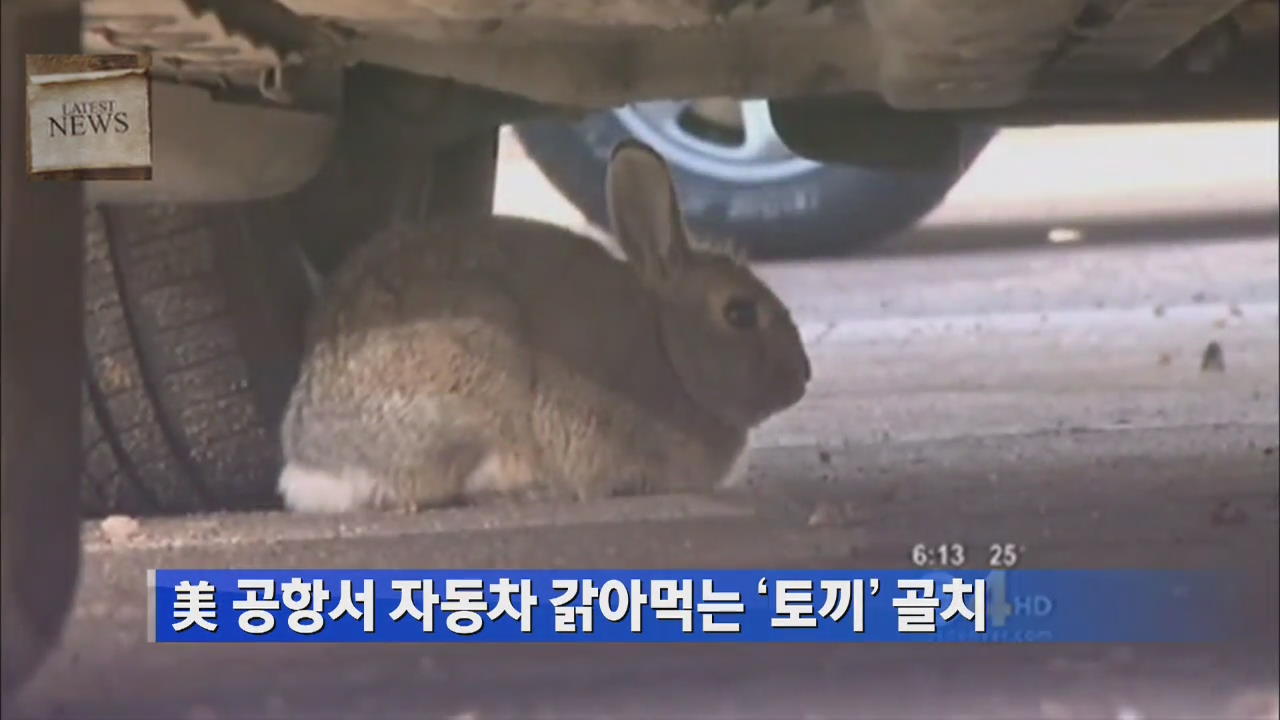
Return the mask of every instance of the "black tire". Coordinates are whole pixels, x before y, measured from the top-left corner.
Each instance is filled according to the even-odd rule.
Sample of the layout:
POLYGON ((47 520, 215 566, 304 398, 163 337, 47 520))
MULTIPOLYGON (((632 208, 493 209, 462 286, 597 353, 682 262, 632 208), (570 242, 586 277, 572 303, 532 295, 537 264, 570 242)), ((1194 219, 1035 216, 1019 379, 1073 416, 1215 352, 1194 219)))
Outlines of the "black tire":
MULTIPOLYGON (((798 257, 843 254, 871 245, 913 225, 942 201, 961 173, 876 171, 826 163, 806 173, 782 181, 754 184, 738 184, 690 172, 672 163, 672 171, 690 228, 697 234, 712 240, 729 241, 754 258, 798 257)), ((608 157, 615 144, 632 136, 612 112, 598 112, 574 124, 554 119, 542 119, 515 126, 524 149, 555 187, 592 223, 605 228, 608 224, 604 193, 604 178, 608 157)))
POLYGON ((88 517, 116 513, 151 515, 276 507, 275 482, 281 465, 277 426, 298 368, 309 292, 305 269, 291 244, 290 213, 279 201, 248 204, 197 206, 125 206, 90 209, 86 222, 85 293, 85 343, 88 359, 83 385, 83 445, 85 464, 81 506, 88 517))
POLYGON ((413 152, 377 133, 360 134, 363 125, 349 117, 344 138, 321 174, 287 197, 253 203, 188 206, 124 206, 90 209, 86 224, 85 331, 88 362, 83 385, 83 445, 85 467, 81 504, 87 517, 116 513, 144 515, 279 508, 276 484, 282 461, 278 426, 296 378, 305 343, 305 320, 311 297, 307 264, 323 276, 391 218, 393 196, 425 196, 422 212, 490 212, 495 165, 496 131, 484 131, 450 147, 413 152), (360 143, 370 135, 383 138, 381 144, 360 143), (429 183, 434 175, 449 179, 448 183, 429 183))

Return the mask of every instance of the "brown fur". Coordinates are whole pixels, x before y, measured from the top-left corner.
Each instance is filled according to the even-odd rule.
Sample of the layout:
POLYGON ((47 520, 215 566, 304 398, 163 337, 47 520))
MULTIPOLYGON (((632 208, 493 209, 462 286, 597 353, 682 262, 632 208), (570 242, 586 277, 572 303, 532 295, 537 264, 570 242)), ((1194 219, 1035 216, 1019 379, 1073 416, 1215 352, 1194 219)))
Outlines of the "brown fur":
POLYGON ((425 229, 392 228, 355 253, 337 273, 313 319, 309 351, 282 428, 287 468, 280 482, 288 504, 299 509, 436 505, 493 496, 587 497, 658 490, 710 488, 726 475, 743 448, 749 427, 799 399, 808 375, 807 359, 785 307, 746 268, 726 258, 688 249, 664 163, 646 149, 633 146, 615 157, 610 192, 622 245, 632 262, 620 262, 589 239, 550 225, 506 217, 440 221, 425 229), (730 295, 757 299, 761 328, 745 332, 725 325, 720 308, 730 295), (351 497, 309 499, 315 483, 361 489, 351 497), (673 249, 664 256, 660 243, 646 238, 665 234, 673 249))

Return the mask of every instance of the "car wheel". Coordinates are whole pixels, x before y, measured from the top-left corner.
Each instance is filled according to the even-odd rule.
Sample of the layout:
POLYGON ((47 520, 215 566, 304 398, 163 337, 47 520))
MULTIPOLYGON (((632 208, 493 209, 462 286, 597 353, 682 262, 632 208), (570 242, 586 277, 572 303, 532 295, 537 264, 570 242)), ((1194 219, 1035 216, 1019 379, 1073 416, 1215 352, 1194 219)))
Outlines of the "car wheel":
POLYGON ((303 323, 311 289, 292 240, 290 213, 281 201, 199 206, 106 206, 89 209, 85 226, 85 347, 88 358, 83 383, 83 450, 85 457, 81 504, 88 517, 116 513, 148 515, 273 507, 278 503, 274 488, 281 463, 277 427, 302 351, 303 323))
MULTIPOLYGON (((87 513, 169 514, 278 507, 277 480, 282 463, 278 428, 305 349, 305 318, 312 294, 311 273, 323 280, 348 253, 400 213, 406 217, 447 212, 475 213, 491 211, 497 132, 484 129, 450 146, 415 148, 401 138, 413 129, 372 102, 354 106, 333 155, 315 178, 290 196, 250 203, 179 206, 108 206, 90 211, 84 267, 87 370, 83 386, 85 474, 82 501, 87 513)), ((361 75, 360 91, 375 92, 381 78, 361 75)))
POLYGON ((730 242, 753 258, 842 254, 871 245, 916 223, 943 199, 962 172, 921 172, 865 169, 844 165, 818 163, 790 152, 773 129, 766 101, 707 101, 691 102, 661 101, 641 103, 591 115, 576 123, 547 118, 520 124, 515 129, 526 151, 551 182, 589 221, 606 228, 608 224, 603 188, 605 168, 613 146, 625 139, 638 138, 661 152, 671 166, 689 226, 708 241, 730 242))
POLYGON ((74 596, 80 560, 80 532, 77 503, 79 419, 78 383, 81 370, 80 185, 72 182, 33 182, 27 178, 23 147, 25 128, 25 53, 67 53, 79 50, 80 18, 77 3, 9 2, 0 3, 3 136, 0 140, 4 191, 0 196, 0 406, 0 624, 0 701, 7 703, 41 663, 57 641, 74 596))

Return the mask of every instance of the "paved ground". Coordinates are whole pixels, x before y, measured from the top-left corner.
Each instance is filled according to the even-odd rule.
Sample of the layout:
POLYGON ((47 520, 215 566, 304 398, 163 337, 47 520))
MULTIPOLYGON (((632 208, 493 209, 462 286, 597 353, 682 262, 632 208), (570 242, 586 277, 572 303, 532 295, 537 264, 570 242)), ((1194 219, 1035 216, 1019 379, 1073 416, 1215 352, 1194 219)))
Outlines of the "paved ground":
POLYGON ((745 490, 713 497, 655 497, 586 505, 454 510, 411 517, 307 520, 280 516, 234 516, 145 522, 138 536, 115 542, 90 525, 80 601, 61 649, 34 683, 15 717, 265 717, 641 718, 668 717, 1276 718, 1277 709, 1277 512, 1280 351, 1278 251, 1273 208, 1247 227, 1211 222, 1217 232, 1173 241, 1168 226, 1147 223, 1070 244, 1052 245, 1024 229, 996 249, 944 250, 945 227, 901 254, 830 263, 774 265, 760 270, 793 307, 811 350, 816 380, 806 401, 759 432, 745 490), (176 647, 145 644, 144 569, 157 566, 578 567, 905 567, 912 543, 953 541, 984 548, 995 541, 1025 545, 1024 567, 1237 567, 1255 577, 1237 618, 1255 629, 1246 639, 1216 647, 949 646, 631 647, 176 647), (1203 351, 1213 341, 1222 349, 1222 371, 1202 371, 1203 351))

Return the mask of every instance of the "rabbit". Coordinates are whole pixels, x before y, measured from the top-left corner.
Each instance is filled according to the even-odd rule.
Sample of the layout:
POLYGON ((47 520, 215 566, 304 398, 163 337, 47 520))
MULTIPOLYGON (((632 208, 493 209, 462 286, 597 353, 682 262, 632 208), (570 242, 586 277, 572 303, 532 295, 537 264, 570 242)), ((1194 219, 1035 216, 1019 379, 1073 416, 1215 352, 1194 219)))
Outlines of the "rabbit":
POLYGON ((668 166, 661 156, 640 141, 626 140, 612 150, 605 179, 609 218, 623 259, 594 240, 550 224, 506 216, 439 219, 417 229, 394 225, 361 247, 335 272, 310 321, 308 348, 282 422, 283 469, 277 487, 288 511, 399 510, 531 498, 582 500, 650 492, 691 492, 719 488, 740 464, 751 428, 802 399, 811 375, 809 359, 787 307, 747 267, 732 257, 691 247, 668 166))

